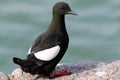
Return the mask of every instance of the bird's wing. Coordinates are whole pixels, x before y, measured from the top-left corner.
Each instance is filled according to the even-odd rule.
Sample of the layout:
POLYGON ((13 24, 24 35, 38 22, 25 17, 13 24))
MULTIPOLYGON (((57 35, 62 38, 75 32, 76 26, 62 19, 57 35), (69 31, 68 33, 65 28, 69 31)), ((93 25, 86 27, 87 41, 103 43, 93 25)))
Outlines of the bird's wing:
MULTIPOLYGON (((38 47, 40 43, 41 45, 42 36, 45 35, 44 33, 39 36, 37 38, 33 44, 34 45, 31 45, 28 51, 28 55, 29 54, 36 52, 37 52, 36 49, 36 47, 38 47)), ((39 47, 39 49, 40 49, 40 48, 39 47)))
POLYGON ((49 39, 44 37, 47 35, 43 34, 41 35, 36 39, 34 44, 29 48, 28 54, 33 54, 36 58, 40 60, 47 61, 51 60, 57 56, 60 51, 60 43, 58 42, 56 43, 52 37, 52 41, 49 37, 49 39))
POLYGON ((37 59, 45 61, 49 61, 56 57, 58 54, 60 50, 60 46, 58 45, 55 46, 51 48, 47 49, 34 53, 34 55, 37 59))

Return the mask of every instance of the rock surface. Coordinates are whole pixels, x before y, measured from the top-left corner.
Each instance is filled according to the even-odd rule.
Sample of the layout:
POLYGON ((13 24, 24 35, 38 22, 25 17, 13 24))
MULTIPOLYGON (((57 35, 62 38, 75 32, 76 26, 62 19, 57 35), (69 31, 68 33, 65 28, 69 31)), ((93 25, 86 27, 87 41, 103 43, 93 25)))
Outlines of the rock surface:
MULTIPOLYGON (((93 61, 85 62, 72 63, 66 64, 61 64, 57 65, 56 70, 66 70, 72 73, 71 75, 66 75, 68 76, 59 77, 51 80, 120 80, 120 60, 116 61, 97 61, 91 62, 93 61)), ((20 68, 19 68, 15 70, 9 75, 10 79, 11 80, 49 80, 49 79, 36 75, 32 75, 28 73, 23 72, 20 68)))
POLYGON ((6 73, 0 72, 0 80, 10 80, 7 74, 6 73))

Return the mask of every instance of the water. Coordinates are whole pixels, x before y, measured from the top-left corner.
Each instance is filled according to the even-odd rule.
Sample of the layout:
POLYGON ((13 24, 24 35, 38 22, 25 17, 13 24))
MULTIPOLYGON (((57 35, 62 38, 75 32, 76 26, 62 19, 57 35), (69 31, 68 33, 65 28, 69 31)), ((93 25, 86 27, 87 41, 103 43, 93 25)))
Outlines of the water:
MULTIPOLYGON (((70 62, 74 62, 90 60, 110 60, 119 59, 120 57, 120 9, 120 1, 118 0, 72 0, 74 1, 68 0, 63 0, 70 4, 71 8, 79 14, 79 16, 73 16, 67 15, 66 18, 66 22, 67 28, 70 38, 70 43, 69 48, 66 53, 64 57, 61 61, 63 63, 70 62)), ((47 29, 51 19, 52 11, 52 6, 57 2, 61 0, 51 0, 47 1, 43 0, 0 0, 0 71, 5 71, 3 72, 11 73, 14 69, 18 67, 17 65, 13 64, 12 59, 15 56, 22 58, 26 58, 28 49, 36 37, 47 29)))

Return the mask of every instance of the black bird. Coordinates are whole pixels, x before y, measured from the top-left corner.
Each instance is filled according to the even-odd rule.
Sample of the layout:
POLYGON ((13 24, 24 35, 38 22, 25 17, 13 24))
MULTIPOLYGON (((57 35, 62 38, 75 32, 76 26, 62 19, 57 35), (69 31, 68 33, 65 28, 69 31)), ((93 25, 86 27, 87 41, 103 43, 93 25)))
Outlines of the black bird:
POLYGON ((27 59, 21 59, 14 57, 13 60, 14 63, 20 65, 22 70, 29 73, 34 74, 40 74, 48 77, 52 77, 68 74, 70 74, 65 71, 57 72, 53 74, 52 73, 55 68, 57 64, 61 59, 65 53, 68 47, 69 39, 66 29, 65 22, 65 14, 70 14, 75 15, 77 14, 73 11, 71 9, 67 3, 63 2, 59 2, 55 4, 53 8, 53 17, 50 25, 47 31, 42 34, 39 36, 37 38, 33 44, 30 48, 28 54, 27 59))

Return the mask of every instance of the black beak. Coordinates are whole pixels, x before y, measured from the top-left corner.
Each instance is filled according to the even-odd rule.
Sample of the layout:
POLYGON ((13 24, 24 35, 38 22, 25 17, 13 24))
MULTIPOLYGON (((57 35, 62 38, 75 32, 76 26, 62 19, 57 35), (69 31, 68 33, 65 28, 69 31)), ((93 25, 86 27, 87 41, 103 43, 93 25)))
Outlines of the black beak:
POLYGON ((78 15, 77 13, 72 10, 71 11, 67 11, 67 14, 78 15))

